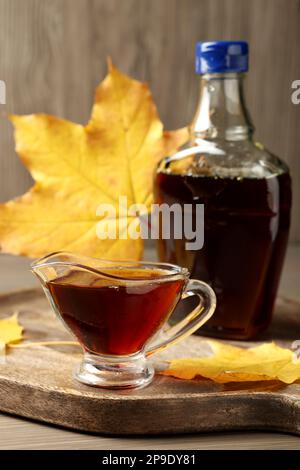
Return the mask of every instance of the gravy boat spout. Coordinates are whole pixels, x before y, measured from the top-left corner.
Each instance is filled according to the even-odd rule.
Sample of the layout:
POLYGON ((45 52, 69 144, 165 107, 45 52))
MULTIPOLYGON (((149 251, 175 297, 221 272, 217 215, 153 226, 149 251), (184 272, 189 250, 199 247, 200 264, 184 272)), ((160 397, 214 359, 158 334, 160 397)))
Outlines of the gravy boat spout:
POLYGON ((104 261, 88 257, 66 252, 56 252, 45 256, 35 261, 31 265, 31 270, 37 277, 43 286, 58 279, 65 279, 67 278, 75 283, 84 284, 85 285, 99 277, 110 277, 109 270, 113 268, 114 262, 110 261, 104 261))

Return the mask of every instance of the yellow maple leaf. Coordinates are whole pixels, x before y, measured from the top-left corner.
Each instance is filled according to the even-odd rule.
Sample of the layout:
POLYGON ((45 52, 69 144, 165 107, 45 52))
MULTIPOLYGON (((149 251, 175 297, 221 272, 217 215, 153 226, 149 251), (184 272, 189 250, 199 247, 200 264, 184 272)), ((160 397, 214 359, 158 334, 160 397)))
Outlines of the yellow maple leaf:
POLYGON ((6 318, 0 319, 0 353, 4 354, 6 345, 20 341, 22 338, 23 327, 19 323, 17 314, 13 314, 12 316, 6 318))
POLYGON ((158 161, 164 156, 175 151, 187 138, 187 129, 165 132, 152 99, 148 86, 128 77, 109 64, 109 73, 96 90, 95 100, 90 121, 85 127, 57 117, 41 114, 10 117, 15 127, 16 150, 22 161, 32 174, 36 184, 25 194, 0 206, 0 243, 1 251, 36 257, 42 256, 49 252, 66 250, 96 257, 138 259, 142 257, 143 243, 141 239, 119 239, 131 223, 139 226, 139 218, 134 216, 122 219, 119 209, 119 196, 127 196, 127 204, 145 204, 148 210, 152 201, 152 176, 158 161), (97 207, 106 203, 115 208, 117 217, 105 218, 105 214, 97 212, 97 207), (97 227, 107 232, 119 231, 116 238, 101 240, 96 235, 97 227))
POLYGON ((204 358, 186 358, 171 360, 167 369, 161 373, 183 379, 192 379, 198 376, 210 379, 219 383, 269 380, 279 380, 285 383, 292 383, 300 378, 300 363, 294 357, 292 352, 288 349, 282 348, 273 343, 265 343, 253 348, 245 349, 232 346, 216 341, 208 341, 214 353, 212 356, 204 358))

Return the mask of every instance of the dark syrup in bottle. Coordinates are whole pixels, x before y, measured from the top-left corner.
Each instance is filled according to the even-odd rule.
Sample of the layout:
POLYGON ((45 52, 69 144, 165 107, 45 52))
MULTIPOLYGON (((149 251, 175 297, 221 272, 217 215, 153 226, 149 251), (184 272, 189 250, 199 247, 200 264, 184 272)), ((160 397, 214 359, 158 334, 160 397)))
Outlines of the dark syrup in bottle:
POLYGON ((210 284, 217 295, 217 308, 215 314, 200 330, 200 334, 205 332, 215 336, 243 339, 251 338, 269 325, 271 318, 288 239, 291 200, 290 177, 288 172, 266 178, 224 178, 175 174, 159 172, 156 177, 155 188, 155 198, 157 203, 204 204, 204 247, 197 251, 188 251, 185 247, 186 240, 162 239, 158 240, 158 252, 160 260, 185 266, 190 270, 192 278, 200 279, 210 284))

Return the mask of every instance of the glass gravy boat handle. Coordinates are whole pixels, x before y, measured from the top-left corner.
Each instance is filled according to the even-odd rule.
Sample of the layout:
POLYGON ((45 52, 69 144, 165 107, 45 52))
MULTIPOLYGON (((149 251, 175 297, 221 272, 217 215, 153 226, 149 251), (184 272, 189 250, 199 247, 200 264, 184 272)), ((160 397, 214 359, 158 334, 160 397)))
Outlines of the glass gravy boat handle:
POLYGON ((192 279, 188 281, 181 297, 181 300, 191 296, 198 296, 199 302, 197 306, 183 319, 173 326, 167 328, 164 332, 165 339, 147 348, 147 345, 145 351, 146 356, 149 356, 155 353, 159 352, 192 334, 211 318, 216 308, 216 297, 214 292, 210 286, 201 281, 192 279))

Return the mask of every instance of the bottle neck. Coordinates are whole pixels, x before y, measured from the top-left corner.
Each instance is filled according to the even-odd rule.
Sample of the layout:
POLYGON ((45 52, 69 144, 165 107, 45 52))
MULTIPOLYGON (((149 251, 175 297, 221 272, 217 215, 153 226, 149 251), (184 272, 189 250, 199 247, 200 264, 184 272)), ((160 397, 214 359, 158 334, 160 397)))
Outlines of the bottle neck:
POLYGON ((200 96, 197 110, 191 125, 191 139, 196 146, 201 139, 219 141, 230 141, 251 140, 254 129, 251 120, 245 105, 243 90, 243 82, 244 74, 236 73, 206 74, 201 76, 200 83, 200 96))

